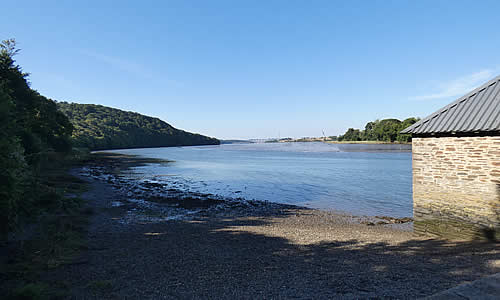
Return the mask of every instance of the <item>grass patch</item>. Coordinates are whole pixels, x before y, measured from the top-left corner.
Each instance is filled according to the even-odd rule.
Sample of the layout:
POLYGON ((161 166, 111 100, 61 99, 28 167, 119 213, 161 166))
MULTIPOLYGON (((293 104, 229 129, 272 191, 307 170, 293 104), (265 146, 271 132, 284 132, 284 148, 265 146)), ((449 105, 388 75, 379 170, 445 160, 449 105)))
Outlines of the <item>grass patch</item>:
POLYGON ((87 248, 85 236, 88 223, 88 218, 83 208, 64 215, 47 215, 40 219, 37 230, 33 233, 34 238, 20 242, 16 246, 15 253, 6 264, 3 276, 7 279, 2 285, 1 289, 5 289, 3 295, 10 295, 6 298, 21 299, 54 299, 66 294, 67 288, 51 283, 43 283, 43 273, 67 264, 80 263, 78 259, 82 250, 87 248), (9 290, 13 292, 5 292, 9 290))
POLYGON ((22 221, 22 225, 16 234, 16 239, 0 250, 8 253, 5 260, 0 259, 0 298, 13 299, 58 299, 67 297, 69 288, 64 284, 46 281, 43 275, 46 271, 54 269, 64 265, 78 263, 81 251, 87 248, 86 241, 86 233, 88 225, 88 218, 94 211, 86 206, 80 195, 89 188, 87 183, 79 178, 68 173, 69 169, 81 161, 77 160, 66 159, 45 168, 41 172, 41 185, 36 202, 32 206, 22 221))

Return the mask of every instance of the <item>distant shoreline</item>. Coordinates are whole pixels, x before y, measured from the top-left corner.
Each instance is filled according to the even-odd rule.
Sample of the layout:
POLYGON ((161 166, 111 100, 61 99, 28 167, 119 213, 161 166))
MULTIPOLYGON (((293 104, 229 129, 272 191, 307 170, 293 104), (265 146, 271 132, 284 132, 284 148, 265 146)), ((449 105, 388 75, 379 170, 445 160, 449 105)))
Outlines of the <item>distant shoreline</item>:
POLYGON ((325 143, 338 144, 375 144, 394 145, 412 145, 412 143, 405 143, 393 142, 375 141, 325 141, 325 143))
MULTIPOLYGON (((283 139, 279 140, 268 140, 261 143, 312 143, 316 142, 334 144, 367 144, 371 145, 375 144, 394 145, 411 145, 412 143, 411 142, 407 143, 396 142, 374 141, 337 141, 319 138, 313 138, 309 139, 293 139, 287 140, 283 139)), ((223 142, 220 144, 230 144, 232 143, 223 142)), ((249 143, 254 143, 256 142, 251 141, 246 142, 249 143)), ((242 143, 244 142, 240 142, 238 143, 242 143)))

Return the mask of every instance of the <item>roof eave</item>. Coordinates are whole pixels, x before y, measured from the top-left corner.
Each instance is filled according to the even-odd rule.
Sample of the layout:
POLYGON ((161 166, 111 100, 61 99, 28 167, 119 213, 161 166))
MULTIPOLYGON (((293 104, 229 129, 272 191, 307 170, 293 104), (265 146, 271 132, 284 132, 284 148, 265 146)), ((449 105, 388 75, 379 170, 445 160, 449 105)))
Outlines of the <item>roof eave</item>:
MULTIPOLYGON (((401 131, 400 133, 405 134, 429 134, 432 132, 422 132, 424 133, 415 132, 417 129, 426 123, 431 121, 433 118, 438 117, 443 113, 450 109, 450 108, 471 97, 471 96, 492 85, 499 81, 500 81, 500 76, 496 76, 496 77, 490 80, 479 87, 473 90, 465 95, 460 97, 451 103, 442 108, 423 119, 401 131)), ((497 128, 492 130, 498 130, 497 128)))

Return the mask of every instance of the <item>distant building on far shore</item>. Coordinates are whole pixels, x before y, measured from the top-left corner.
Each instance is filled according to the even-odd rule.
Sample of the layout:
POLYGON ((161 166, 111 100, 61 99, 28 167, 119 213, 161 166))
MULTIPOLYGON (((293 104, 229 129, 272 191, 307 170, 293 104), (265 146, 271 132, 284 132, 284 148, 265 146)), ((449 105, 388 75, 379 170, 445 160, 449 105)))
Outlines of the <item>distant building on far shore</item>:
POLYGON ((413 186, 414 230, 417 234, 433 235, 451 239, 500 238, 500 75, 450 104, 402 131, 412 134, 413 170, 413 186))

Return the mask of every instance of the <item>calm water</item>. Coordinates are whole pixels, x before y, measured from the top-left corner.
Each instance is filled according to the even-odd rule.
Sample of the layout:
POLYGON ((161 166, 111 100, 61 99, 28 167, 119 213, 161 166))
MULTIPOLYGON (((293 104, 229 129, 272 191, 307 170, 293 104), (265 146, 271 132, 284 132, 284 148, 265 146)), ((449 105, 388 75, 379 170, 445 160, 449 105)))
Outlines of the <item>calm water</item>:
POLYGON ((174 162, 164 165, 151 165, 135 168, 133 176, 169 182, 192 191, 211 193, 223 196, 238 197, 307 206, 312 208, 340 210, 358 215, 386 215, 398 217, 412 216, 411 153, 399 151, 380 151, 375 145, 338 145, 319 143, 276 143, 271 144, 234 144, 214 146, 163 148, 116 150, 114 152, 173 160, 174 162))

